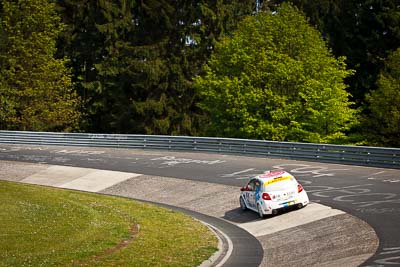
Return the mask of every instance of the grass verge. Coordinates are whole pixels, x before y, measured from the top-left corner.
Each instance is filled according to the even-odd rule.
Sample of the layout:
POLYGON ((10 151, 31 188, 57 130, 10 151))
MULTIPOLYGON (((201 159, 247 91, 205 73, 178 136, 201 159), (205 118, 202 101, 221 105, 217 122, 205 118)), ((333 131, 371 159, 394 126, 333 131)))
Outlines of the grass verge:
POLYGON ((29 185, 0 181, 0 266, 184 266, 196 266, 211 256, 217 249, 217 239, 204 225, 181 213, 123 198, 29 185))

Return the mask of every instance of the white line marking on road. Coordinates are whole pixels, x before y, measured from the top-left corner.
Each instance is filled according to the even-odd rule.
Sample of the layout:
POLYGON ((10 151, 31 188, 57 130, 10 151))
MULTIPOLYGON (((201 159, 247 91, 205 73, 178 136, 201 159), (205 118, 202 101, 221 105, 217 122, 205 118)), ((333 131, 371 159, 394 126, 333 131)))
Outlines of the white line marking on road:
MULTIPOLYGON (((220 177, 226 178, 233 177, 239 174, 240 174, 248 172, 255 170, 255 168, 250 168, 248 169, 236 172, 229 174, 225 174, 220 177)), ((238 178, 236 179, 241 179, 239 178, 238 178)))
POLYGON ((392 248, 384 248, 383 251, 385 251, 378 254, 382 255, 391 254, 400 253, 400 247, 394 247, 392 248))
POLYGON ((385 171, 381 171, 373 174, 369 174, 366 176, 364 176, 364 178, 367 177, 373 178, 373 176, 379 175, 383 173, 385 173, 385 171))

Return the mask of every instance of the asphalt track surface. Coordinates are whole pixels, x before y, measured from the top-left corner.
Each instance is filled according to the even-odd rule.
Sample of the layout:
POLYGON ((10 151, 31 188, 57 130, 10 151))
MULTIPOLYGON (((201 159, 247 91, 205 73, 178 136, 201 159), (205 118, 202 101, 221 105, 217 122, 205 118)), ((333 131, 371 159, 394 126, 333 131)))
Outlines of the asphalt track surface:
POLYGON ((379 247, 375 255, 361 266, 400 266, 400 170, 379 168, 361 167, 356 166, 285 160, 279 159, 247 157, 216 154, 169 152, 148 150, 134 150, 99 148, 32 146, 8 145, 0 145, 0 160, 18 161, 90 168, 146 174, 150 175, 170 177, 242 187, 250 176, 261 173, 267 170, 283 169, 294 174, 307 190, 311 201, 320 203, 349 213, 365 221, 373 227, 379 238, 379 247))

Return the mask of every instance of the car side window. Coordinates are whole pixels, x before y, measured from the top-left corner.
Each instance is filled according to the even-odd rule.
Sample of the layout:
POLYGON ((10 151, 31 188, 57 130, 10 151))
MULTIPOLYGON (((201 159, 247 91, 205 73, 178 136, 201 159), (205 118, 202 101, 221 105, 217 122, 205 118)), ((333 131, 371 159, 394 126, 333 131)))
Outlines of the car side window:
POLYGON ((248 183, 247 187, 249 191, 255 191, 255 184, 256 180, 252 180, 248 183))

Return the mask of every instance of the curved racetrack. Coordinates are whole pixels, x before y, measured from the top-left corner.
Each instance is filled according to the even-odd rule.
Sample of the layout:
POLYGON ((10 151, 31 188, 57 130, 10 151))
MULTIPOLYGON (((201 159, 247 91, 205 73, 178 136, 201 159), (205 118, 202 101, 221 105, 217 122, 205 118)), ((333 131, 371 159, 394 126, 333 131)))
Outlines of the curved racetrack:
MULTIPOLYGON (((122 182, 110 188, 104 189, 103 192, 134 197, 124 190, 128 188, 146 188, 146 182, 167 183, 175 191, 182 183, 189 184, 194 183, 202 185, 211 192, 198 197, 204 202, 216 199, 215 210, 208 211, 209 215, 218 216, 239 225, 249 225, 257 237, 256 227, 259 223, 255 214, 240 215, 237 202, 223 202, 223 198, 213 198, 221 194, 221 188, 236 200, 241 187, 249 176, 273 169, 283 169, 295 175, 308 192, 313 205, 304 209, 315 214, 320 213, 318 204, 322 204, 350 214, 368 223, 375 231, 379 239, 379 245, 374 255, 365 262, 362 266, 387 266, 400 265, 400 170, 363 167, 321 163, 210 154, 170 152, 100 148, 83 148, 5 145, 0 145, 0 161, 15 161, 98 169, 143 174, 135 179, 122 182)), ((288 240, 295 234, 305 240, 310 239, 314 229, 336 230, 342 240, 351 234, 361 240, 369 234, 367 225, 358 224, 358 228, 352 229, 337 228, 332 218, 341 218, 342 222, 348 221, 350 226, 356 218, 339 213, 299 226, 294 225, 289 229, 280 229, 274 232, 268 232, 268 239, 258 238, 264 247, 273 247, 274 242, 282 242, 282 239, 288 240), (324 222, 324 226, 318 225, 324 222)), ((297 220, 300 213, 294 212, 270 219, 278 222, 284 218, 297 220)), ((343 260, 329 263, 347 266, 354 264, 354 258, 344 255, 343 260)), ((158 202, 173 202, 176 196, 160 195, 158 191, 158 202)), ((289 247, 286 249, 307 253, 307 243, 300 248, 289 247)), ((195 211, 202 212, 201 204, 197 203, 195 211)), ((184 198, 186 187, 182 187, 180 192, 184 198)), ((12 172, 12 170, 1 170, 0 179, 5 172, 12 172)), ((269 219, 260 222, 265 224, 269 219)), ((325 250, 329 255, 329 247, 325 250)))

